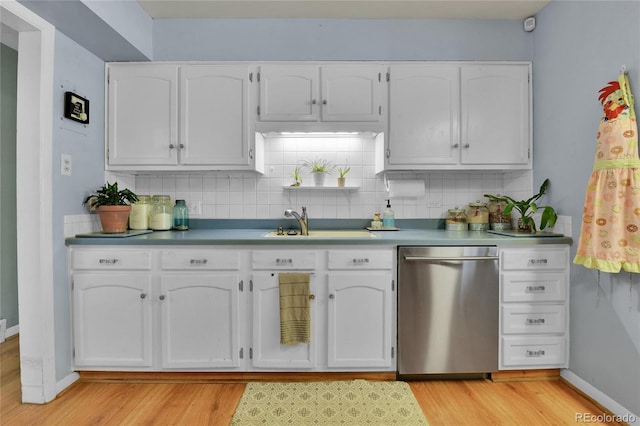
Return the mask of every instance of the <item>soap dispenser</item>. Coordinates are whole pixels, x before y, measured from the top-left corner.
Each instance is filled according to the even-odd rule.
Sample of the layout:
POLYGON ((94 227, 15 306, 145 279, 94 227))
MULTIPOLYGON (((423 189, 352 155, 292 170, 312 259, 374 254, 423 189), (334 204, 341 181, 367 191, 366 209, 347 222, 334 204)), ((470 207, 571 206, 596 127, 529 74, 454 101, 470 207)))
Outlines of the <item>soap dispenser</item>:
POLYGON ((391 208, 389 199, 387 199, 387 204, 386 208, 383 212, 383 227, 386 228, 394 228, 395 226, 395 221, 394 212, 391 208))

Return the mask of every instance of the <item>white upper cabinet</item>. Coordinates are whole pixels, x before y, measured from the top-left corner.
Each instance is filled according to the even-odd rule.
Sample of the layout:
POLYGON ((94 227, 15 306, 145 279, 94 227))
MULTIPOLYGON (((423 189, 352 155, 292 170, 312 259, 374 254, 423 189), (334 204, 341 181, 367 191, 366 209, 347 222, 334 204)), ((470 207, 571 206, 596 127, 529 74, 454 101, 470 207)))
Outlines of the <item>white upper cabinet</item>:
MULTIPOLYGON (((384 83, 385 68, 378 65, 361 64, 321 65, 265 65, 260 67, 259 78, 260 88, 259 93, 258 120, 262 122, 286 122, 290 123, 303 122, 313 123, 326 122, 344 122, 357 123, 382 121, 384 83)), ((285 126, 280 128, 286 130, 285 126)))
POLYGON ((178 83, 178 68, 172 65, 134 66, 130 65, 121 67, 111 67, 108 71, 108 165, 177 165, 178 113, 177 105, 178 83))
POLYGON ((262 170, 261 146, 257 148, 252 120, 248 117, 252 98, 250 88, 250 66, 244 65, 110 64, 108 71, 108 140, 107 163, 110 170, 262 170))
POLYGON ((420 170, 517 169, 530 169, 532 164, 531 157, 531 105, 530 64, 430 64, 398 64, 390 67, 389 99, 389 134, 384 143, 379 145, 377 171, 390 170, 420 170))

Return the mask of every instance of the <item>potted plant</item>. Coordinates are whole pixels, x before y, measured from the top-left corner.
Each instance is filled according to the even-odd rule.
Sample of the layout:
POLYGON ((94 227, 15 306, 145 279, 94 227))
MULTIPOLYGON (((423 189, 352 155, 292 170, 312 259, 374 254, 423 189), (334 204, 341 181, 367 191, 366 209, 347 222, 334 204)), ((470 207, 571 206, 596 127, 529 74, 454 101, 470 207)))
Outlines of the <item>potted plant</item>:
POLYGON ((316 159, 312 161, 304 161, 303 166, 310 171, 314 178, 314 184, 317 186, 324 186, 324 182, 327 174, 329 174, 334 167, 331 162, 325 159, 316 159))
POLYGON ((87 205, 89 211, 96 211, 99 215, 102 227, 104 233, 121 233, 126 232, 128 223, 129 213, 131 209, 131 203, 138 201, 138 196, 128 189, 119 190, 117 182, 112 184, 107 182, 93 194, 88 195, 83 202, 83 205, 87 205))
POLYGON ((536 232, 536 225, 532 215, 538 212, 538 210, 542 209, 540 225, 541 230, 547 226, 552 227, 556 224, 557 215, 553 207, 549 206, 538 206, 536 203, 546 192, 549 183, 549 179, 545 179, 539 189, 538 193, 526 200, 522 200, 518 201, 508 196, 498 196, 490 194, 484 194, 484 196, 492 200, 499 201, 505 201, 507 203, 503 211, 504 216, 510 214, 514 208, 519 212, 521 217, 518 220, 518 232, 527 232, 532 233, 536 232))
POLYGON ((300 173, 301 166, 297 165, 294 170, 294 171, 290 176, 294 179, 294 183, 293 183, 289 186, 296 187, 297 187, 301 185, 302 181, 302 177, 300 173))
POLYGON ((345 185, 346 180, 346 176, 349 172, 350 171, 350 167, 347 167, 343 168, 338 168, 338 173, 339 175, 337 179, 337 186, 340 187, 344 187, 345 185))

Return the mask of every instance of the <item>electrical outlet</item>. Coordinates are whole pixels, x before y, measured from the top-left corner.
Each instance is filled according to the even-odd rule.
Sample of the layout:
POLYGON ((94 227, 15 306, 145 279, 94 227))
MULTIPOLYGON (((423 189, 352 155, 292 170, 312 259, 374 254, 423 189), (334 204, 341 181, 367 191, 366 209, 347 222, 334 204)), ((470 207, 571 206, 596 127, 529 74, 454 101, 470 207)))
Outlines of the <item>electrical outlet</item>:
POLYGON ((6 319, 1 319, 0 322, 0 342, 4 342, 5 341, 6 331, 6 319))
POLYGON ((61 154, 61 175, 70 176, 72 175, 72 156, 68 154, 61 154))
POLYGON ((194 201, 188 201, 186 202, 189 214, 192 215, 201 215, 202 213, 202 205, 201 201, 197 200, 192 200, 194 201))

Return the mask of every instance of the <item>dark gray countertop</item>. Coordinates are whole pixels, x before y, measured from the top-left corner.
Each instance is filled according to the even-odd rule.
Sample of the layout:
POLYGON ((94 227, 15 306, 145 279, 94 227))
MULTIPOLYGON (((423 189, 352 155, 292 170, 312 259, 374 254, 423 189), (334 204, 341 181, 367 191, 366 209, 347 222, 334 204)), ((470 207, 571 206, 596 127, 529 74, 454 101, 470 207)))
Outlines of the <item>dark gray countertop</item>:
MULTIPOLYGON (((399 231, 372 231, 375 237, 355 238, 336 237, 332 238, 286 237, 265 237, 267 233, 274 231, 279 226, 295 229, 295 221, 265 220, 212 220, 192 220, 192 228, 187 231, 156 231, 147 234, 122 238, 100 238, 74 237, 66 239, 66 245, 125 245, 129 246, 140 245, 148 246, 165 245, 236 245, 251 246, 274 245, 390 245, 394 246, 409 245, 503 245, 522 246, 544 244, 572 244, 572 238, 563 236, 525 237, 504 236, 481 231, 445 231, 442 220, 432 219, 396 220, 399 231)), ((369 221, 356 219, 342 220, 320 220, 310 221, 309 229, 364 229, 369 221)))

